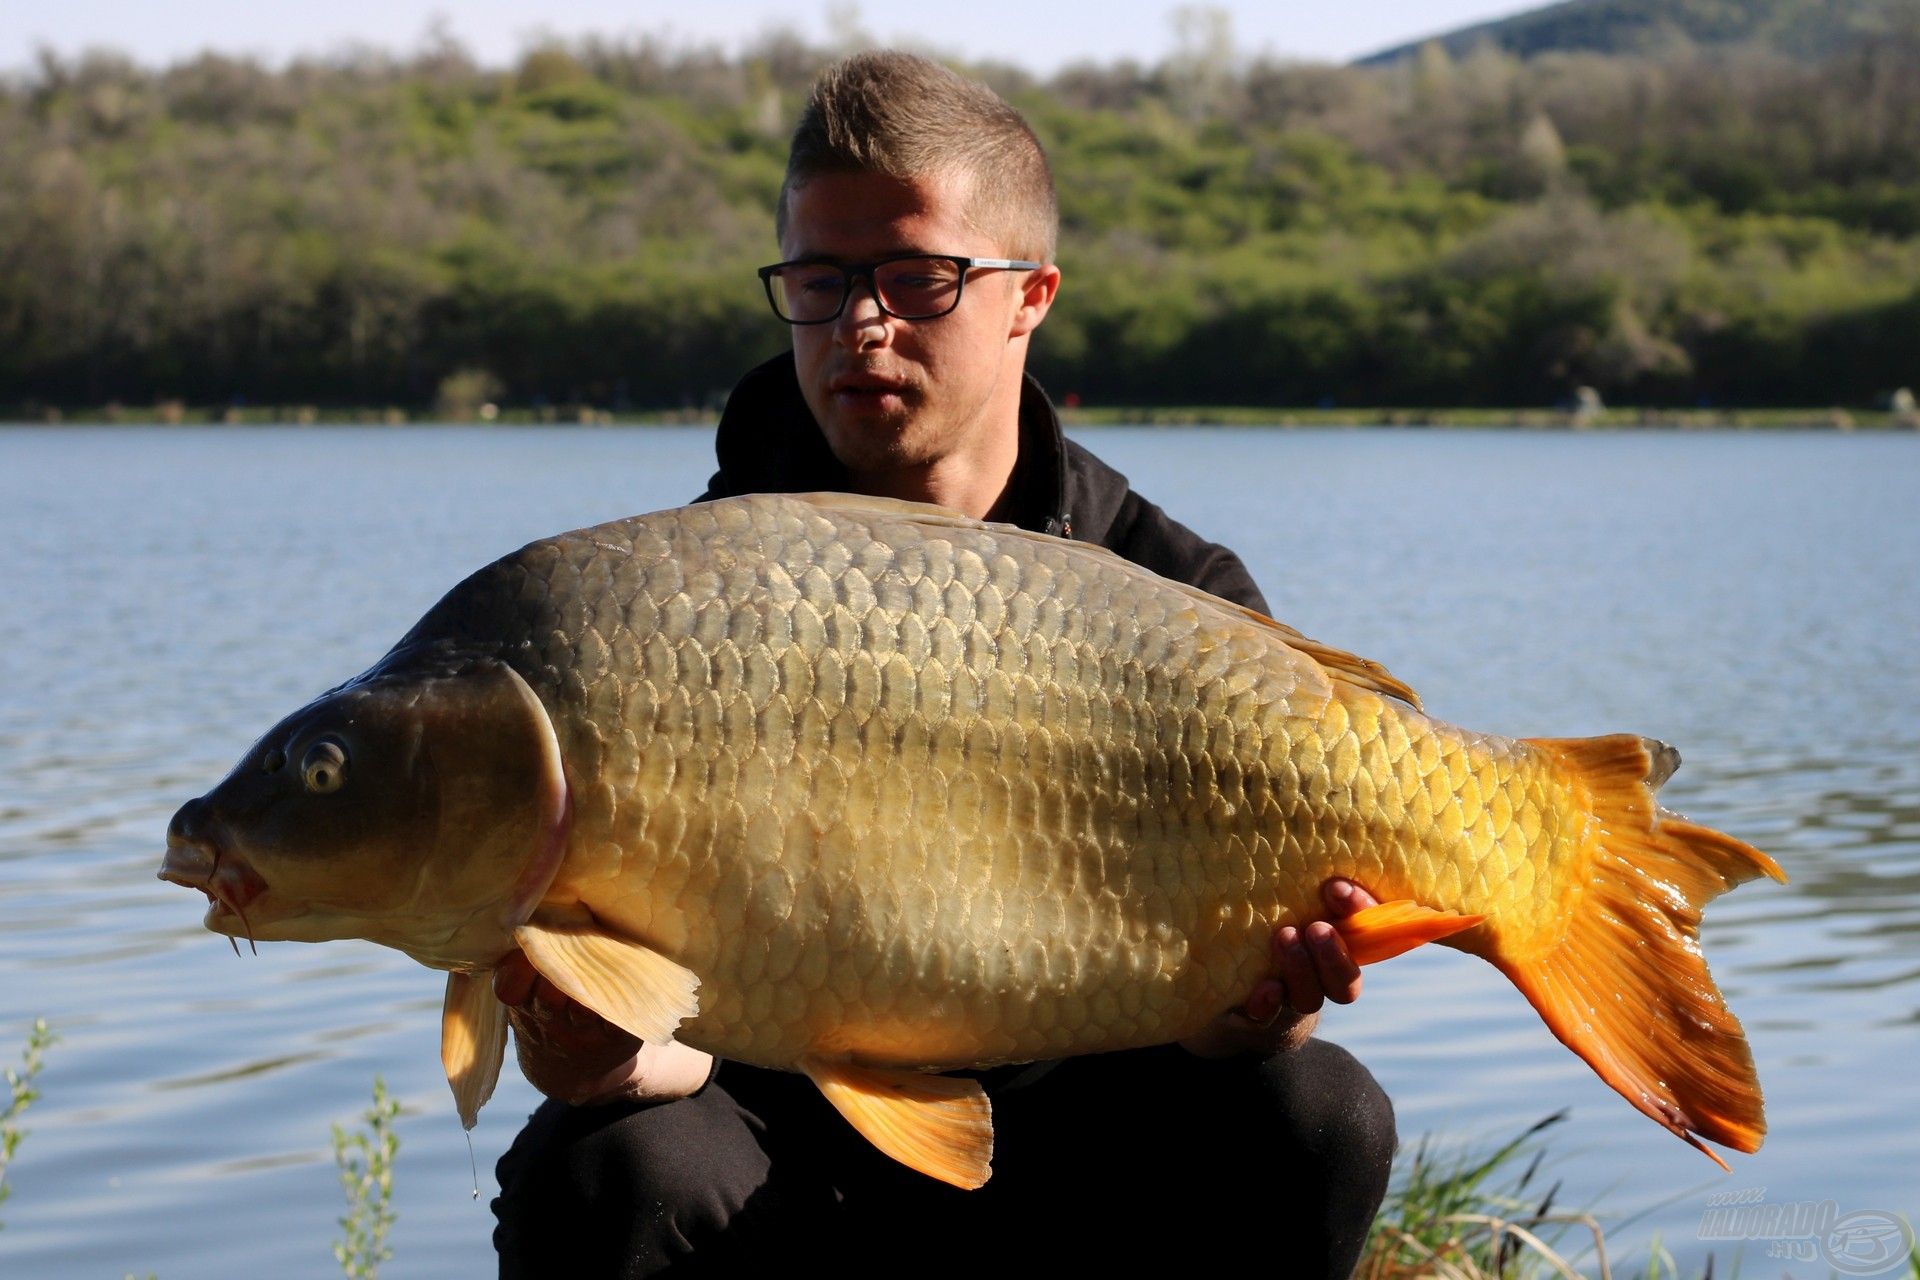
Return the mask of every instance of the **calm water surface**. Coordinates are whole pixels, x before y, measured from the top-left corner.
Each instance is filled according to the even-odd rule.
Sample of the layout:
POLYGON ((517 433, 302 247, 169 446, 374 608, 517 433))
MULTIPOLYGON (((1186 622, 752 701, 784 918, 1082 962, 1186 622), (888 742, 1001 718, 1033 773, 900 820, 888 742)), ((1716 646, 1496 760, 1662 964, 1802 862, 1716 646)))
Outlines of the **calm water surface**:
MULTIPOLYGON (((1430 1132, 1491 1144, 1566 1106, 1547 1172, 1565 1183, 1558 1203, 1599 1207, 1614 1252, 1642 1258, 1654 1237, 1696 1268, 1708 1194, 1743 1190, 1769 1202, 1833 1199, 1840 1211, 1920 1209, 1920 682, 1920 438, 1904 436, 1109 430, 1082 437, 1180 518, 1241 550, 1282 619, 1390 665, 1441 718, 1512 735, 1646 731, 1682 746, 1687 762, 1662 799, 1773 852, 1794 883, 1747 885, 1709 911, 1705 949, 1749 1034, 1769 1098, 1768 1146, 1724 1175, 1627 1107, 1556 1043, 1513 988, 1480 961, 1434 948, 1369 972, 1363 1000, 1327 1015, 1324 1032, 1360 1053, 1396 1100, 1403 1139, 1430 1132)), ((489 1273, 491 1167, 535 1099, 511 1068, 474 1134, 480 1197, 436 1057, 440 976, 369 944, 272 945, 241 961, 201 926, 199 898, 154 880, 168 817, 281 714, 370 663, 464 573, 538 535, 685 501, 712 469, 704 430, 0 430, 0 538, 8 548, 0 623, 0 1055, 11 1059, 35 1015, 59 1031, 0 1217, 0 1274, 39 1277, 328 1275, 340 1204, 328 1125, 356 1120, 379 1073, 403 1102, 393 1275, 455 1278, 489 1273)), ((1745 1274, 1825 1275, 1826 1268, 1771 1260, 1749 1246, 1745 1274)))

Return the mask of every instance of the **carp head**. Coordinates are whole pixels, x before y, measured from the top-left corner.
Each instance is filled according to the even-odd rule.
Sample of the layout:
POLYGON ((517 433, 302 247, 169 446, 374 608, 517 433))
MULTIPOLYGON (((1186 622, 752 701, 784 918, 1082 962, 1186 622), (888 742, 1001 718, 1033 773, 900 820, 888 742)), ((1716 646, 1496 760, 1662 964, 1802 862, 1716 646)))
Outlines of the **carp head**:
POLYGON ((181 807, 171 821, 160 878, 207 893, 209 930, 250 939, 316 941, 357 936, 397 948, 435 967, 463 969, 490 964, 513 947, 511 935, 548 887, 564 853, 569 805, 557 740, 540 699, 512 668, 491 657, 465 657, 423 649, 398 650, 369 672, 289 715, 255 743, 218 787, 181 807))

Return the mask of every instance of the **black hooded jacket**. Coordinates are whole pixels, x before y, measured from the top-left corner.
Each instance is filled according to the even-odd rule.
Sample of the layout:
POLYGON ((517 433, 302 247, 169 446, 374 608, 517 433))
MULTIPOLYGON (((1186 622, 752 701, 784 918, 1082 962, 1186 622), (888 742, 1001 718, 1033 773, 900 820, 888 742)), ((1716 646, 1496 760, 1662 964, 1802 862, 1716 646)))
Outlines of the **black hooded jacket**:
MULTIPOLYGON (((1232 551, 1202 539, 1130 488, 1126 478, 1064 435, 1055 410, 1036 380, 1026 375, 1020 406, 1020 443, 1007 519, 1023 528, 1101 545, 1163 576, 1195 586, 1266 613, 1266 602, 1242 562, 1232 551)), ((851 483, 803 400, 791 355, 781 354, 748 372, 729 397, 716 433, 718 468, 700 501, 764 492, 846 491, 851 483)))

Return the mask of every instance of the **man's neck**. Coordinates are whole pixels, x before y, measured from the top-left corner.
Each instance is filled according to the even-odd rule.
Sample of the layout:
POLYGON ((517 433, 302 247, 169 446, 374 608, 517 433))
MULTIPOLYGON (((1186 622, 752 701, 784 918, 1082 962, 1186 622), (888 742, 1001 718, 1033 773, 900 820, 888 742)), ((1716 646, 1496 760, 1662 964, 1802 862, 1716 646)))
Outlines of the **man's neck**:
POLYGON ((987 412, 993 427, 968 431, 964 446, 928 464, 866 472, 850 472, 849 479, 860 493, 939 505, 977 519, 1001 518, 1020 450, 1020 407, 1024 379, 1016 369, 1010 389, 997 393, 987 412))
POLYGON ((949 456, 925 467, 849 474, 853 486, 861 493, 938 505, 980 520, 995 517, 1008 492, 1018 453, 1018 432, 1007 439, 1005 447, 992 449, 991 456, 977 457, 949 456))

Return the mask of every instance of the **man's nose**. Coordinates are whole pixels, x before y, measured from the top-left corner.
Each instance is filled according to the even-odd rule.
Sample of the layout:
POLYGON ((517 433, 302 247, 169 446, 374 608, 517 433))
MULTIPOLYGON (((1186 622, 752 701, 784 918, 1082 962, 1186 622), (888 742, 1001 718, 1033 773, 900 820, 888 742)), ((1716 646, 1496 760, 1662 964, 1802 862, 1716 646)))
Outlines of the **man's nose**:
POLYGON ((884 344, 890 332, 890 318, 879 309, 871 277, 862 276, 851 281, 848 296, 840 316, 833 322, 837 341, 853 349, 863 349, 884 344))

